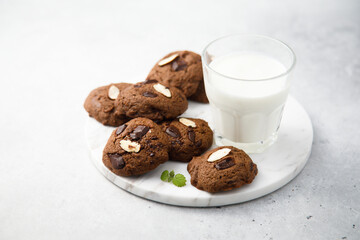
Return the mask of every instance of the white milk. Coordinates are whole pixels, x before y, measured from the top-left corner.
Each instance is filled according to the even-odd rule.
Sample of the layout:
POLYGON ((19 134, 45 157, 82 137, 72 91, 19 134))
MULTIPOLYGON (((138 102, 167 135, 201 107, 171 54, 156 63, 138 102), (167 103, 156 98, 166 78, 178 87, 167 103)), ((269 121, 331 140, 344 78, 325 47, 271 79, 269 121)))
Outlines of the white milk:
MULTIPOLYGON (((278 76, 286 72, 285 66, 277 60, 269 56, 254 52, 241 52, 216 58, 209 65, 214 71, 209 70, 205 71, 206 77, 206 92, 213 110, 214 110, 216 134, 221 136, 221 141, 224 145, 240 143, 245 143, 264 144, 269 141, 275 141, 280 123, 283 109, 288 93, 289 86, 285 76, 270 80, 256 81, 256 80, 274 77, 278 76), (238 80, 236 79, 246 79, 249 81, 238 80)), ((257 150, 250 147, 246 149, 242 146, 238 146, 250 152, 256 152, 257 150)))

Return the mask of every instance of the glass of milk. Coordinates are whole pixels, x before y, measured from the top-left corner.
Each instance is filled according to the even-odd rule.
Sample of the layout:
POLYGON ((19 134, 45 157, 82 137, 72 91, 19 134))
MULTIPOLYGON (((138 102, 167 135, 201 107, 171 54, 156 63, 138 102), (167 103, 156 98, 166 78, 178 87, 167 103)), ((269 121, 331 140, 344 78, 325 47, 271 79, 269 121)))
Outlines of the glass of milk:
POLYGON ((296 60, 294 52, 285 43, 265 36, 255 35, 232 35, 212 41, 204 50, 202 54, 202 59, 206 92, 212 109, 215 126, 215 140, 217 145, 231 145, 242 149, 248 153, 258 153, 262 152, 276 141, 281 120, 290 85, 290 76, 294 68, 296 60))

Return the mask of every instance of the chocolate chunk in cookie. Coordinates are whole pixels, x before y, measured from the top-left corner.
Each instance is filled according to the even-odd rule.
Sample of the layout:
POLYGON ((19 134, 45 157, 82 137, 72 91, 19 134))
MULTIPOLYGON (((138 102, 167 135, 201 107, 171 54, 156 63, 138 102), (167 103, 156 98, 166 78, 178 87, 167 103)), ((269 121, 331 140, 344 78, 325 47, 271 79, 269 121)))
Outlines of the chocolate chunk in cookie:
POLYGON ((220 161, 219 161, 215 164, 215 168, 219 170, 221 170, 229 168, 235 165, 235 161, 234 158, 230 157, 224 159, 220 161))
POLYGON ((116 131, 116 135, 118 135, 122 133, 125 129, 127 126, 128 125, 124 124, 120 126, 116 129, 115 133, 116 131))
POLYGON ((200 55, 190 51, 177 51, 168 54, 157 63, 155 65, 152 69, 148 75, 147 79, 153 79, 157 80, 161 83, 166 86, 174 87, 178 88, 183 91, 183 92, 187 98, 195 94, 198 88, 199 84, 203 81, 203 77, 201 59, 200 55))
POLYGON ((122 169, 125 165, 125 163, 121 155, 117 153, 112 153, 114 154, 108 154, 108 156, 112 165, 114 169, 122 169))
POLYGON ((179 138, 181 136, 179 131, 176 127, 172 126, 168 126, 167 128, 166 126, 165 132, 170 136, 174 138, 179 138))
POLYGON ((136 127, 132 133, 130 133, 130 138, 133 140, 137 140, 141 138, 143 136, 149 131, 149 127, 147 126, 139 125, 141 126, 136 127))
POLYGON ((136 118, 119 127, 113 131, 103 151, 103 162, 105 166, 118 176, 126 176, 141 175, 154 169, 159 165, 167 161, 169 157, 168 152, 169 147, 168 142, 168 138, 158 125, 149 119, 143 118, 136 118))
POLYGON ((84 105, 85 110, 89 113, 89 116, 94 118, 101 123, 105 125, 118 126, 129 120, 118 108, 117 104, 115 100, 121 95, 126 88, 131 86, 133 84, 125 83, 119 83, 115 84, 104 86, 97 88, 90 92, 90 93, 86 99, 84 105))
POLYGON ((223 147, 220 147, 207 152, 199 157, 194 157, 189 163, 187 169, 191 176, 191 184, 197 188, 211 193, 230 190, 241 187, 245 184, 250 184, 258 173, 257 166, 245 152, 234 147, 228 146, 223 147))
POLYGON ((159 96, 155 93, 151 92, 145 92, 144 91, 143 96, 153 98, 155 98, 159 96))
POLYGON ((205 151, 212 145, 213 141, 213 134, 212 130, 208 126, 207 122, 201 119, 185 118, 180 118, 172 121, 168 121, 161 124, 163 131, 167 134, 170 144, 170 153, 169 151, 170 160, 185 162, 189 162, 193 156, 197 156, 201 154, 205 151))
POLYGON ((128 118, 145 117, 157 121, 175 118, 181 114, 187 109, 188 105, 187 99, 179 89, 172 87, 168 88, 155 80, 147 80, 147 81, 135 84, 135 85, 128 88, 116 100, 119 107, 128 118))

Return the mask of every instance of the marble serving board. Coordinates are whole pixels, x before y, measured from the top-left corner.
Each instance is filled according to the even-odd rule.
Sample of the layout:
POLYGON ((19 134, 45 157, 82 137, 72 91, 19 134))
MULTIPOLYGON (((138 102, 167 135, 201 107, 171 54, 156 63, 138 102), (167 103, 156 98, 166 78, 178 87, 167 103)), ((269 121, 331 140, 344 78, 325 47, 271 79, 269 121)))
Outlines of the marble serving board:
MULTIPOLYGON (((252 159, 258 166, 258 174, 252 183, 231 191, 212 194, 197 189, 190 184, 190 176, 187 171, 187 163, 168 161, 149 173, 136 177, 121 177, 114 174, 105 167, 102 162, 102 152, 107 140, 114 128, 110 127, 104 126, 92 118, 88 118, 85 127, 85 131, 91 159, 98 170, 111 182, 123 189, 140 197, 159 202, 173 205, 197 207, 206 207, 219 206, 240 203, 264 196, 280 188, 292 180, 304 167, 310 154, 313 138, 313 131, 311 121, 307 113, 303 108, 293 97, 289 96, 286 104, 277 142, 263 153, 257 154, 249 154, 252 159), (187 180, 186 186, 179 188, 172 184, 161 181, 160 176, 164 170, 173 170, 177 173, 183 174, 187 180)), ((211 110, 209 104, 205 104, 189 102, 189 109, 182 115, 186 117, 201 118, 207 121, 212 129, 214 127, 211 115, 211 110)), ((218 147, 214 144, 212 148, 218 147)))

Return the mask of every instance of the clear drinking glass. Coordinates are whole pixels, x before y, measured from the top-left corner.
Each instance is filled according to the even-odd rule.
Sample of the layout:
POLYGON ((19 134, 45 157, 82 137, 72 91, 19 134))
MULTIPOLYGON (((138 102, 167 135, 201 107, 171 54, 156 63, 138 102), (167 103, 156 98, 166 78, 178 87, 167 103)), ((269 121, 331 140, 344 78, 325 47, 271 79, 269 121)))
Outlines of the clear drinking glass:
POLYGON ((202 59, 204 74, 205 88, 211 107, 215 124, 215 139, 217 145, 231 145, 242 149, 248 153, 258 153, 263 151, 276 141, 281 120, 290 85, 290 76, 293 71, 296 60, 294 52, 283 42, 265 36, 255 35, 233 35, 220 38, 210 43, 204 50, 202 54, 202 59))

